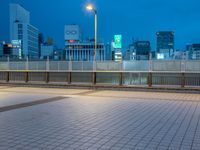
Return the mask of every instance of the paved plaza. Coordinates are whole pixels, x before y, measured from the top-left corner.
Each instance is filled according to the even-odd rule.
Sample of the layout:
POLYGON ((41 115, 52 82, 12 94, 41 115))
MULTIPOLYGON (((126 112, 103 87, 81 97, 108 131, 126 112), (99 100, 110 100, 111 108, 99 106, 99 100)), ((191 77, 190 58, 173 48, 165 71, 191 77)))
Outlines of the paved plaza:
POLYGON ((116 91, 108 91, 69 89, 43 88, 18 87, 0 86, 0 150, 80 150, 180 150, 200 150, 200 94, 174 93, 144 92, 116 91))

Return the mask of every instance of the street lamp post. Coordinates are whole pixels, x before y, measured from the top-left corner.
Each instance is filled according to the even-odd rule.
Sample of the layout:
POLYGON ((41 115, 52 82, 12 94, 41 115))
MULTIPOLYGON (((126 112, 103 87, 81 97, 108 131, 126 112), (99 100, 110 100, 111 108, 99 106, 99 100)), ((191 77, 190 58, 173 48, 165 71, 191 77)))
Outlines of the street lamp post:
POLYGON ((94 56, 93 61, 96 62, 96 58, 97 46, 97 12, 93 5, 90 4, 86 6, 86 8, 88 11, 92 11, 94 14, 94 56))

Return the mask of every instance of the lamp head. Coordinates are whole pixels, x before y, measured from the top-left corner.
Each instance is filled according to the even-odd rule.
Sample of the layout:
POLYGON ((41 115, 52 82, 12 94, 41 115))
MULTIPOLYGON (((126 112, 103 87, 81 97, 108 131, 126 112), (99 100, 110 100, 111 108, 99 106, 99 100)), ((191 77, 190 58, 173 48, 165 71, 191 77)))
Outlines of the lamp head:
POLYGON ((89 4, 86 6, 86 9, 90 11, 94 10, 94 9, 93 5, 89 4))

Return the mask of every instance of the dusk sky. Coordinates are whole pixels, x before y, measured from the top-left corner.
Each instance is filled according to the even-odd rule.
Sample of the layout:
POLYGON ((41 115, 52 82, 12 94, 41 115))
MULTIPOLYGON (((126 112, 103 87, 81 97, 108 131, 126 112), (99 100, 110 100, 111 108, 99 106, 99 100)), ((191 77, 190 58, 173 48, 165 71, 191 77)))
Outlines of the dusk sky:
POLYGON ((122 34, 123 38, 123 48, 126 49, 131 42, 133 37, 140 40, 150 40, 153 50, 155 47, 155 31, 168 30, 175 31, 175 48, 184 48, 186 43, 195 43, 200 42, 200 0, 123 0, 75 0, 0 0, 0 40, 9 40, 9 3, 19 3, 26 9, 31 12, 31 24, 38 28, 46 37, 52 37, 60 48, 64 47, 64 24, 79 24, 81 27, 85 38, 93 36, 93 15, 85 10, 85 5, 90 2, 93 3, 98 11, 99 31, 97 36, 105 42, 110 42, 112 39, 114 34, 122 34))

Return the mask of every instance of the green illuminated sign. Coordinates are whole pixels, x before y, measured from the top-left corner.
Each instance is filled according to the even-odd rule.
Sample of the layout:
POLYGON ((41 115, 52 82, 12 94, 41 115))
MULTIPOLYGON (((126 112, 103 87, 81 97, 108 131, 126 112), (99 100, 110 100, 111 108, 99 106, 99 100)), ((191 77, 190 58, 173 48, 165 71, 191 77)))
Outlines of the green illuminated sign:
POLYGON ((115 35, 114 38, 114 48, 119 49, 123 48, 122 47, 122 35, 115 35))

